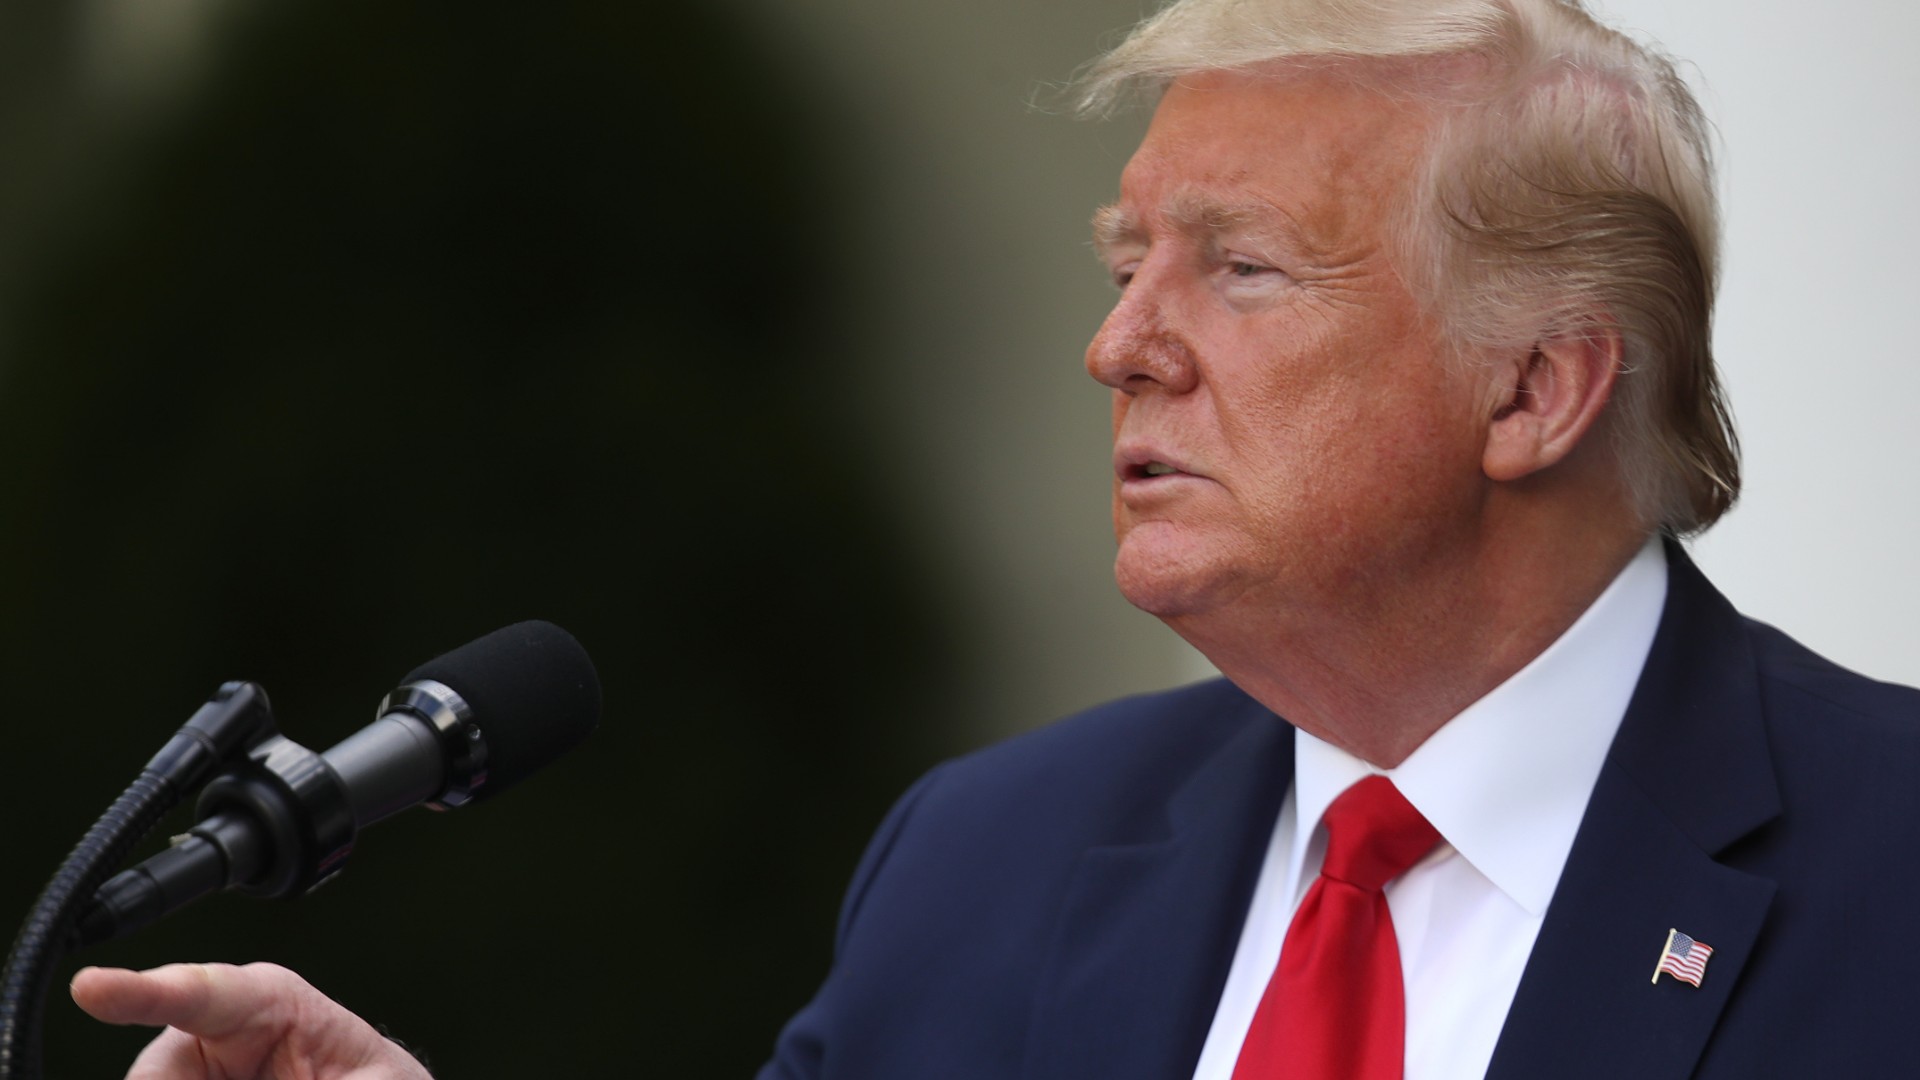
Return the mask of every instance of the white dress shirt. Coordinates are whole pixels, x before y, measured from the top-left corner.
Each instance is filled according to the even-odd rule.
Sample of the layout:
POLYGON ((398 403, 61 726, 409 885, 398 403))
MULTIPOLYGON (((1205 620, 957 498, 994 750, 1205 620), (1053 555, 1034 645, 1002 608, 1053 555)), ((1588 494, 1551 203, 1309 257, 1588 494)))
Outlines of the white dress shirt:
POLYGON ((1277 961, 1292 914, 1319 873, 1327 842, 1321 814, 1338 794, 1371 772, 1386 775, 1441 834, 1444 843, 1385 889, 1398 944, 1406 996, 1405 1080, 1462 1080, 1483 1077, 1607 751, 1644 665, 1664 604, 1667 580, 1665 555, 1657 538, 1649 542, 1573 626, 1523 669, 1445 724, 1396 769, 1379 769, 1306 733, 1295 731, 1295 776, 1274 829, 1226 985, 1195 1073, 1195 1080, 1230 1080, 1238 1053, 1277 961))

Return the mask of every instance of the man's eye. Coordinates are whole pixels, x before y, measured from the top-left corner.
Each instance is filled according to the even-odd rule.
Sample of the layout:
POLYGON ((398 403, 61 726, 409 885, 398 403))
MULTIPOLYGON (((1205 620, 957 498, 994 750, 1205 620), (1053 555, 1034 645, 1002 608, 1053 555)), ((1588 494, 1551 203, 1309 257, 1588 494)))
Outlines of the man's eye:
POLYGON ((1253 277, 1269 270, 1270 268, 1259 264, 1237 261, 1228 263, 1229 269, 1233 276, 1243 278, 1253 277))

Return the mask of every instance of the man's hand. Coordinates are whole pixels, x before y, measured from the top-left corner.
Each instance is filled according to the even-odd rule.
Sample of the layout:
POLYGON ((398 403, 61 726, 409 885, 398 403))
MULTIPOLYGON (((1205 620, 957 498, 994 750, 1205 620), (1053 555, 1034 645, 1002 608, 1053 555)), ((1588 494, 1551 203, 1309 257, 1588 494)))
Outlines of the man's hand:
POLYGON ((138 1056, 126 1080, 242 1080, 289 1077, 317 1080, 430 1080, 427 1071, 404 1050, 291 971, 275 965, 178 964, 142 972, 87 967, 72 980, 71 994, 82 1009, 104 1022, 168 1027, 138 1056))

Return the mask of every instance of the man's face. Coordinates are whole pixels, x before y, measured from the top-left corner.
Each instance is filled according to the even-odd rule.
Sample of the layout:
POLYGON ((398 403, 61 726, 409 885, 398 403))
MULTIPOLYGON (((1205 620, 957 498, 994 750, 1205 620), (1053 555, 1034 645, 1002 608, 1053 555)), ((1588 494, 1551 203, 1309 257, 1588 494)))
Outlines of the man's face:
POLYGON ((1182 80, 1165 94, 1143 143, 1124 171, 1121 198, 1096 220, 1097 242, 1123 293, 1086 353, 1089 372, 1114 390, 1116 577, 1130 602, 1172 621, 1228 610, 1280 613, 1310 630, 1314 618, 1393 602, 1394 589, 1441 566, 1470 532, 1483 486, 1479 455, 1490 405, 1483 380, 1442 359, 1434 320, 1422 313, 1389 260, 1388 233, 1417 163, 1430 117, 1423 109, 1323 75, 1268 78, 1212 72, 1182 80))

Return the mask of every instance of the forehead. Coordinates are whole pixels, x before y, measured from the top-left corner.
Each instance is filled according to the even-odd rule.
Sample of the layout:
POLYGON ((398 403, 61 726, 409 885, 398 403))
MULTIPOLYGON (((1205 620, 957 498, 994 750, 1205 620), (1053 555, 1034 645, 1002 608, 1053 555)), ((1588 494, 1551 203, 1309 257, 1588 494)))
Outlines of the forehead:
POLYGON ((1167 89, 1142 144, 1123 172, 1120 205, 1104 216, 1103 233, 1191 225, 1196 217, 1220 217, 1235 225, 1280 224, 1319 244, 1338 245, 1362 233, 1375 236, 1385 226, 1384 215, 1408 190, 1434 117, 1427 107, 1410 98, 1374 89, 1346 75, 1321 71, 1213 72, 1184 76, 1167 89))

